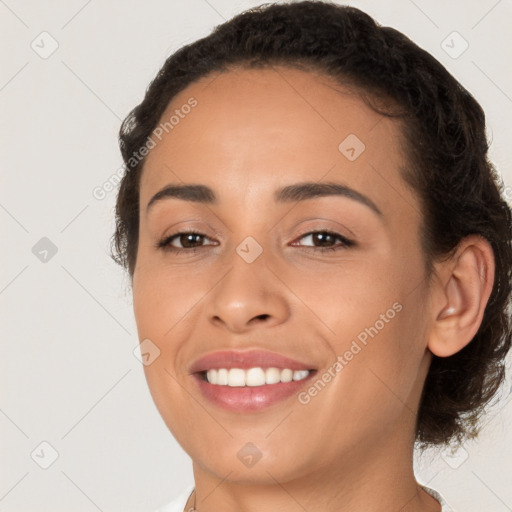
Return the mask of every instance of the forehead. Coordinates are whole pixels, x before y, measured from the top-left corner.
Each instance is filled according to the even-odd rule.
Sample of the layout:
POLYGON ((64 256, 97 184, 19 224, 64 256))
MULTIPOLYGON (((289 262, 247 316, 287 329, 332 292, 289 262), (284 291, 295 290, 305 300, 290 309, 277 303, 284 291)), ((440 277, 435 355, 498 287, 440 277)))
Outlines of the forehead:
POLYGON ((276 66, 263 69, 241 69, 210 75, 188 86, 171 101, 160 120, 160 137, 151 136, 156 144, 146 158, 141 183, 141 205, 146 204, 152 194, 169 183, 203 183, 232 199, 243 191, 247 200, 250 194, 271 193, 276 187, 299 181, 340 181, 375 194, 383 208, 390 207, 402 194, 409 194, 399 176, 398 168, 405 163, 400 147, 400 130, 395 122, 376 113, 362 101, 356 92, 322 74, 276 66))

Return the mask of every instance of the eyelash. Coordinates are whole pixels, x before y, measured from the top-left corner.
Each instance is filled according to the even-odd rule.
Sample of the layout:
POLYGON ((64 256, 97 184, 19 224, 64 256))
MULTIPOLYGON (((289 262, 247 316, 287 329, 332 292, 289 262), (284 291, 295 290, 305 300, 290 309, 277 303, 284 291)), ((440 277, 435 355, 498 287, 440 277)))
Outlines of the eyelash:
MULTIPOLYGON (((194 253, 206 246, 187 248, 178 248, 170 245, 173 240, 183 235, 191 234, 200 236, 207 239, 206 235, 193 231, 182 231, 168 236, 156 243, 156 248, 167 252, 171 252, 175 254, 179 254, 185 252, 190 252, 194 253)), ((314 250, 323 253, 331 251, 337 251, 343 249, 349 248, 355 245, 356 243, 339 234, 328 230, 319 230, 317 231, 307 232, 299 237, 299 240, 307 236, 317 234, 325 234, 336 238, 341 241, 341 245, 334 247, 310 247, 314 250)))

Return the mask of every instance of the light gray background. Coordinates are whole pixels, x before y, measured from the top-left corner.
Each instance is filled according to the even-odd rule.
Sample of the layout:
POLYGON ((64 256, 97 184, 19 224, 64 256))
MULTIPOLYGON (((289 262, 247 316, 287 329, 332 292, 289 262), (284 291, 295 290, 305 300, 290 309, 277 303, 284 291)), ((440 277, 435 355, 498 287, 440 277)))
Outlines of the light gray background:
MULTIPOLYGON (((0 272, 1 337, 2 341, 0 415, 1 438, 0 511, 149 511, 176 494, 192 480, 191 462, 165 427, 150 397, 141 365, 132 352, 138 343, 127 278, 108 256, 109 238, 113 230, 115 190, 99 201, 92 194, 122 166, 116 139, 121 119, 141 100, 145 89, 170 52, 206 34, 225 19, 260 2, 224 0, 156 1, 19 1, 0 1, 2 62, 0 73, 0 102, 2 109, 2 184, 0 188, 0 215, 2 230, 2 262, 0 272), (58 248, 55 255, 39 252, 39 259, 33 252, 45 250, 45 236, 58 248), (41 442, 49 443, 59 456, 47 470, 39 466, 52 463, 52 449, 41 442), (51 56, 40 54, 51 50, 52 37, 59 45, 51 56)), ((402 31, 440 60, 479 101, 487 114, 492 157, 509 188, 506 192, 512 197, 511 143, 512 107, 512 59, 510 28, 512 9, 511 0, 435 1, 416 0, 372 1, 351 2, 384 23, 402 31), (451 32, 457 31, 470 46, 455 59, 464 42, 451 32)), ((432 453, 416 461, 418 479, 442 492, 454 510, 461 512, 511 511, 512 409, 509 380, 480 438, 455 455, 432 453)))

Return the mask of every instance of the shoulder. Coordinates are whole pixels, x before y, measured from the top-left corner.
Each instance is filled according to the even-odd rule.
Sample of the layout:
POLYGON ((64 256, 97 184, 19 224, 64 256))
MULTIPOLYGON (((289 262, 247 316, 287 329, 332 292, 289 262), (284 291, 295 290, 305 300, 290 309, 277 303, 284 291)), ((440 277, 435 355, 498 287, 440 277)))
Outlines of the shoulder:
POLYGON ((152 512, 183 512, 187 501, 194 488, 194 484, 189 484, 184 488, 170 501, 165 504, 160 506, 152 512))

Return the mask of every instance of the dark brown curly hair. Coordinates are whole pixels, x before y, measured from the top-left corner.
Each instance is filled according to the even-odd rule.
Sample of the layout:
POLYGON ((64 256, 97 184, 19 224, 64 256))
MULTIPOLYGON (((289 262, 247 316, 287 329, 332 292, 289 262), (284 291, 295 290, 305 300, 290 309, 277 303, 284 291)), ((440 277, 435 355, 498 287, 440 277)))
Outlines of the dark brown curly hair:
POLYGON ((489 241, 494 252, 496 269, 494 285, 478 331, 470 343, 451 357, 433 357, 424 386, 416 422, 416 441, 422 447, 460 442, 479 434, 478 420, 504 380, 505 370, 504 359, 511 346, 512 333, 510 305, 512 264, 512 215, 503 193, 503 182, 487 156, 488 148, 483 110, 470 93, 432 56, 395 29, 381 26, 365 13, 355 8, 321 1, 302 1, 291 3, 267 4, 247 10, 215 28, 211 34, 181 48, 169 57, 147 89, 144 99, 125 118, 120 129, 119 143, 126 170, 118 192, 116 208, 116 230, 112 238, 112 258, 133 276, 138 246, 140 178, 145 158, 134 158, 157 126, 164 111, 173 97, 192 83, 213 73, 239 68, 261 68, 280 65, 324 73, 344 86, 351 85, 366 103, 382 115, 397 118, 401 128, 403 150, 410 165, 400 171, 404 180, 418 196, 423 214, 421 238, 428 280, 432 275, 434 261, 450 256, 465 236, 478 233, 489 241))

